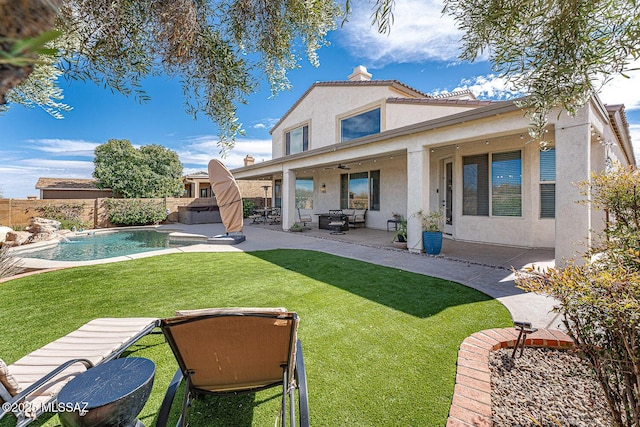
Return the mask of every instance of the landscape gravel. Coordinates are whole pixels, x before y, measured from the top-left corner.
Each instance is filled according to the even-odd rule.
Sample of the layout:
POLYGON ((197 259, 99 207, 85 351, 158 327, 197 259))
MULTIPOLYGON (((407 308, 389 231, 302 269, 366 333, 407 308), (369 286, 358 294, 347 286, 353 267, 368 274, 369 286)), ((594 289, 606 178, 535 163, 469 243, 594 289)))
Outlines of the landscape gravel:
POLYGON ((570 351, 526 348, 521 356, 519 349, 515 359, 510 358, 513 350, 505 349, 491 352, 489 360, 491 375, 491 397, 493 416, 493 425, 497 427, 541 426, 546 427, 568 426, 583 427, 608 427, 612 425, 612 420, 602 388, 586 363, 570 351))

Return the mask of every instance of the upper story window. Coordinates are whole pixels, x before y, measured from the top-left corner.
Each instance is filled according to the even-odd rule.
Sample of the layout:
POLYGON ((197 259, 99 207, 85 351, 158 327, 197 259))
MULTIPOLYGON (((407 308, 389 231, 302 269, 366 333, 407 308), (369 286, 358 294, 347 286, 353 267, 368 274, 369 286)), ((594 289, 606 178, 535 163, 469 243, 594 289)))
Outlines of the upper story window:
POLYGON ((353 116, 341 120, 341 142, 348 141, 357 138, 381 132, 381 109, 379 107, 372 110, 353 116))
POLYGON ((285 134, 286 148, 286 155, 294 154, 309 150, 309 129, 308 125, 304 125, 286 132, 285 134))

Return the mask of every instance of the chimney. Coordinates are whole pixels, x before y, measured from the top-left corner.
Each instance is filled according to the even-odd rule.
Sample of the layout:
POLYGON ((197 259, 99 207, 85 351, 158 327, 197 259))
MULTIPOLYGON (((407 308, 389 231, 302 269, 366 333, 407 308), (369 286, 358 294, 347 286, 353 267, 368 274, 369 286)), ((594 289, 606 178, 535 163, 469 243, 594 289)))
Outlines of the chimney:
POLYGON ((352 74, 348 76, 348 80, 351 81, 370 81, 372 77, 372 76, 369 72, 368 74, 366 67, 360 65, 356 67, 355 67, 352 74))
POLYGON ((247 155, 244 159, 244 164, 245 168, 247 166, 254 165, 255 161, 254 157, 250 156, 252 155, 247 155))

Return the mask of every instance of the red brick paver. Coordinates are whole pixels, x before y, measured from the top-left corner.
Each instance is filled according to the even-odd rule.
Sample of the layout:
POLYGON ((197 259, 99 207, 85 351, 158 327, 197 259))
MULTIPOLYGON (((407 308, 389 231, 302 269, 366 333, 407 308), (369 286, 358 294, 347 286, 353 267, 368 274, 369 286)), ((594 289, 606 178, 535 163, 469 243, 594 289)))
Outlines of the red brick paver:
MULTIPOLYGON (((513 348, 519 332, 512 328, 486 330, 475 333, 465 339, 461 345, 458 355, 456 382, 453 399, 446 427, 492 427, 490 374, 489 365, 489 352, 502 348, 513 348)), ((536 332, 528 335, 524 345, 531 347, 562 348, 566 349, 573 345, 571 338, 562 331, 554 330, 540 329, 536 332)))

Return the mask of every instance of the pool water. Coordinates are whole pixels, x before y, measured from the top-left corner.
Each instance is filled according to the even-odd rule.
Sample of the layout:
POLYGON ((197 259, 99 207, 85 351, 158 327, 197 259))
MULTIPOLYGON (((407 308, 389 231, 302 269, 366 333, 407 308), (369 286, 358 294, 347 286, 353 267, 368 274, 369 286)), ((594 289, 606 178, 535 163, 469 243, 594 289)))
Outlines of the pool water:
POLYGON ((170 242, 168 233, 163 233, 152 230, 133 230, 105 233, 91 234, 73 237, 61 242, 56 246, 31 252, 24 253, 24 258, 32 258, 61 261, 84 261, 123 256, 168 248, 186 246, 199 243, 186 241, 170 242))

